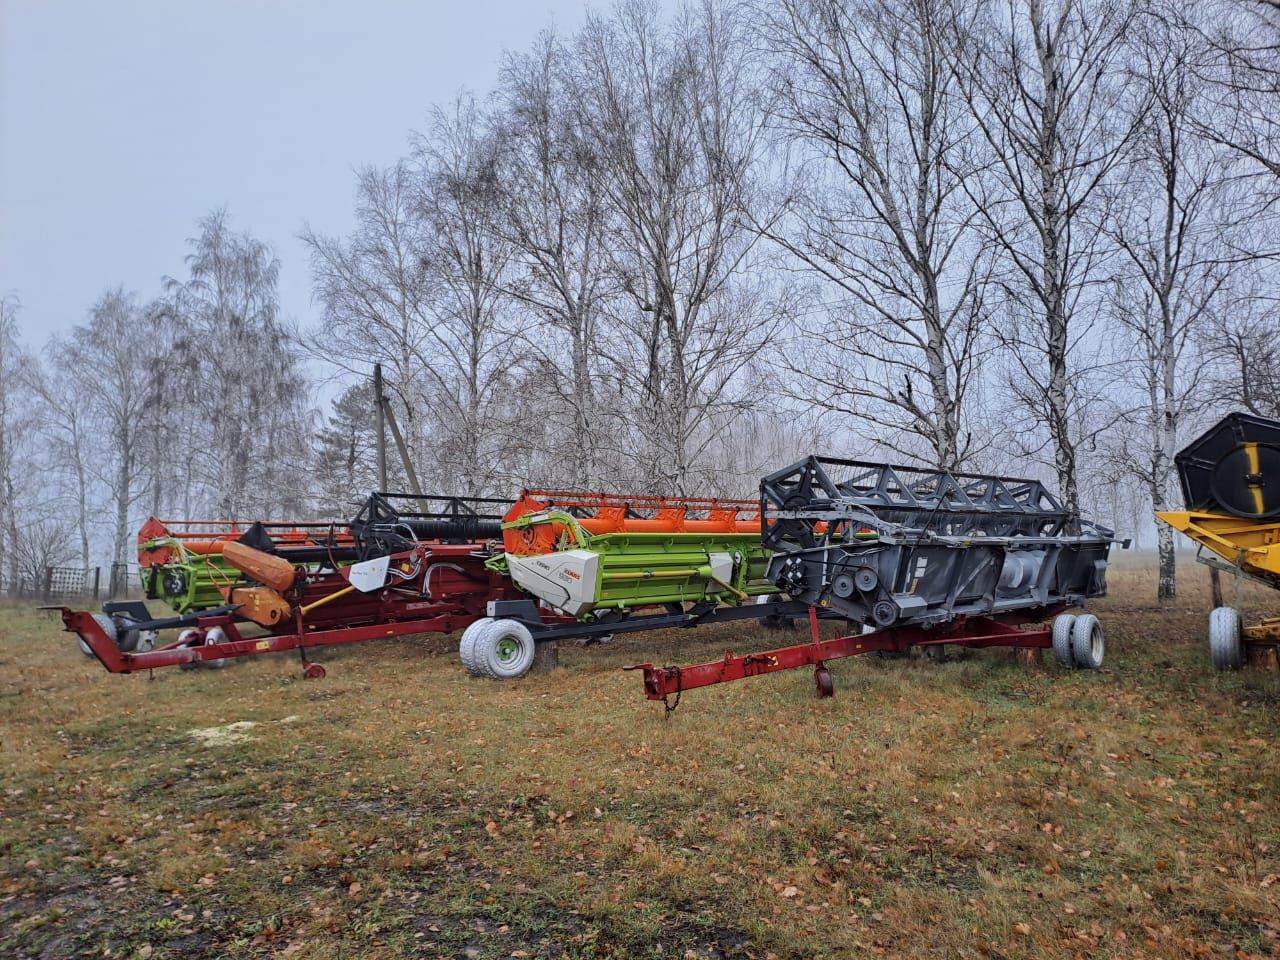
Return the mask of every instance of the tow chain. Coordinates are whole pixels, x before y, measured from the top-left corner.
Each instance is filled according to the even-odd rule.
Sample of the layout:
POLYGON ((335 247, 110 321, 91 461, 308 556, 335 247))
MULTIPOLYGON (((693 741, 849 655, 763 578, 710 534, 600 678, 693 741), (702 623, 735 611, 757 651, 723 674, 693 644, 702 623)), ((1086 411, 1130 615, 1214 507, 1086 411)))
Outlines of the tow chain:
POLYGON ((664 720, 667 720, 676 710, 680 705, 683 688, 682 683, 682 671, 680 667, 669 667, 665 670, 670 671, 674 670, 676 681, 676 692, 674 702, 669 702, 669 695, 664 693, 662 700, 664 708, 664 720))

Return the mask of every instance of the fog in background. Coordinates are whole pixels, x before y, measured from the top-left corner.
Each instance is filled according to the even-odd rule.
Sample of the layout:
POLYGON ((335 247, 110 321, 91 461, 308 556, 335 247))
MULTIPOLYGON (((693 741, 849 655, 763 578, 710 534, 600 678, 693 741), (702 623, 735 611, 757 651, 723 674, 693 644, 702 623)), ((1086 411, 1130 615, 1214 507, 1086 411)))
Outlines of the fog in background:
POLYGON ((323 233, 344 233, 352 227, 356 166, 392 163, 405 151, 410 128, 424 125, 429 108, 465 88, 486 91, 493 86, 504 50, 522 48, 544 27, 573 31, 586 14, 581 0, 477 0, 467 3, 384 0, 355 4, 333 0, 221 0, 211 3, 123 0, 107 3, 0 0, 0 294, 15 293, 23 303, 18 323, 32 344, 81 321, 106 287, 150 291, 163 275, 180 275, 185 239, 196 234, 195 220, 213 208, 227 206, 234 224, 271 244, 281 260, 280 297, 283 314, 306 324, 314 319, 305 246, 296 238, 306 221, 323 233))
POLYGON ((603 5, 218 3, 201 6, 0 3, 0 576, 17 585, 58 564, 129 563, 133 533, 145 516, 342 519, 374 487, 505 498, 523 487, 749 496, 762 476, 811 452, 1047 481, 1064 506, 1161 551, 1160 597, 1174 592, 1175 538, 1151 513, 1182 505, 1174 458, 1182 446, 1230 410, 1280 418, 1280 3, 1219 0, 1178 8, 1162 0, 626 0, 603 5), (371 373, 379 363, 401 437, 387 476, 378 475, 371 373))

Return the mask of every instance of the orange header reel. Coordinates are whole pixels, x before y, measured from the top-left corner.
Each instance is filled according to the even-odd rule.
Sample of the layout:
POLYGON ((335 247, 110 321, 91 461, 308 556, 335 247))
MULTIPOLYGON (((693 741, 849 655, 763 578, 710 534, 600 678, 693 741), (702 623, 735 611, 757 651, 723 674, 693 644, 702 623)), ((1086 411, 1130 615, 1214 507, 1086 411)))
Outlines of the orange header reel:
MULTIPOLYGON (((502 519, 505 526, 525 516, 550 510, 570 515, 588 534, 643 533, 756 534, 760 533, 760 504, 755 501, 698 497, 680 497, 541 490, 525 490, 502 519)), ((520 557, 555 552, 567 531, 565 522, 554 521, 503 530, 505 551, 520 557)))

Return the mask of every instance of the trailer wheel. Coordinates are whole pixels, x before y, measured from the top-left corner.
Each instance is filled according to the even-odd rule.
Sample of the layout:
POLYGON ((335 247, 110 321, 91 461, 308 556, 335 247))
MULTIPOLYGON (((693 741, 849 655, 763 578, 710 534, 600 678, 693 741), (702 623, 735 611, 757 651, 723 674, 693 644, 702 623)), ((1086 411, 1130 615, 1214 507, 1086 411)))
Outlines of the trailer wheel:
MULTIPOLYGON (((220 627, 213 627, 206 632, 204 643, 207 645, 214 645, 228 642, 228 637, 224 630, 220 627)), ((228 660, 224 658, 205 660, 203 664, 212 669, 223 669, 227 664, 228 660)))
MULTIPOLYGON (((178 639, 178 647, 187 648, 198 645, 200 641, 200 634, 198 630, 194 628, 188 628, 180 633, 178 639)), ((178 664, 181 671, 188 671, 198 669, 201 665, 201 661, 191 661, 178 664)))
POLYGON ((146 652, 154 649, 155 641, 158 636, 158 631, 148 630, 126 629, 119 633, 118 645, 123 652, 146 652))
POLYGON ((477 635, 474 644, 474 656, 477 663, 494 679, 514 679, 524 676, 532 667, 536 653, 536 644, 530 631, 520 622, 508 619, 489 620, 477 635))
POLYGON ((464 630, 459 643, 459 658, 466 669, 472 676, 486 676, 487 674, 476 660, 475 651, 475 641, 480 631, 489 623, 493 622, 493 618, 482 618, 475 621, 464 630))
MULTIPOLYGON (((108 639, 114 643, 118 643, 118 632, 115 622, 108 616, 104 614, 93 614, 92 618, 102 629, 108 639)), ((79 647, 83 655, 91 658, 95 656, 94 652, 82 638, 79 642, 79 647)))
POLYGON ((1096 616, 1089 614, 1083 614, 1077 617, 1072 629, 1071 647, 1074 663, 1079 669, 1098 670, 1102 665, 1105 653, 1105 640, 1102 627, 1096 616))
POLYGON ((1071 644, 1073 628, 1077 617, 1071 614, 1060 614, 1052 620, 1052 646, 1055 659, 1062 666, 1071 667, 1075 665, 1073 657, 1071 644))
POLYGON ((824 665, 819 665, 815 670, 814 678, 815 682, 816 694, 818 698, 829 698, 834 696, 834 684, 832 676, 829 669, 824 665))
MULTIPOLYGON (((766 613, 759 620, 762 627, 769 630, 779 630, 795 628, 795 618, 774 613, 766 613)), ((768 606, 783 603, 782 598, 776 594, 766 594, 757 597, 756 603, 768 606)))
POLYGON ((1208 634, 1211 658, 1214 667, 1220 670, 1240 669, 1244 662, 1244 654, 1239 613, 1234 607, 1222 606, 1211 610, 1208 623, 1208 634))

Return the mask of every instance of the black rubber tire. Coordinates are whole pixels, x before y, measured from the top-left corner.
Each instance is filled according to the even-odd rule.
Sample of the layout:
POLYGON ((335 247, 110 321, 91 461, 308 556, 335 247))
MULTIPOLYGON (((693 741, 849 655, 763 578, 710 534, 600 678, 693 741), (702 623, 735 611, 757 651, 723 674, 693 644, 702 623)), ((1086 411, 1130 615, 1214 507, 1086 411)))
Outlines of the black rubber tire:
POLYGON ((1078 669, 1096 670, 1101 668, 1105 655, 1105 636, 1101 625, 1096 616, 1089 614, 1083 614, 1077 617, 1072 629, 1071 649, 1073 662, 1078 669))
POLYGON ((502 680, 522 678, 532 668, 536 654, 536 644, 529 629, 518 621, 509 619, 498 619, 489 621, 476 635, 474 655, 476 663, 492 678, 502 680))
MULTIPOLYGON (((773 613, 767 613, 759 619, 760 626, 768 630, 776 630, 793 629, 795 625, 795 618, 788 616, 784 616, 773 613)), ((778 604, 783 602, 782 597, 776 594, 765 594, 756 597, 756 604, 765 606, 767 610, 770 605, 778 604)))
POLYGON ((481 677, 489 675, 477 661, 475 653, 475 639, 486 624, 492 622, 492 618, 485 617, 475 621, 464 630, 459 642, 459 657, 465 669, 473 676, 481 677))
POLYGON ((1219 670, 1231 670, 1241 668, 1244 664, 1244 652, 1240 616, 1234 607, 1222 606, 1211 611, 1208 623, 1208 636, 1212 664, 1219 670))
POLYGON ((1077 617, 1072 614, 1060 614, 1052 620, 1052 647, 1055 659, 1060 665, 1070 668, 1074 668, 1075 664, 1072 654, 1071 641, 1073 628, 1077 617))
MULTIPOLYGON (((110 640, 118 645, 118 631, 114 620, 106 614, 92 614, 93 618, 110 640)), ((79 640, 79 648, 83 655, 91 658, 95 657, 94 652, 84 640, 79 640)))
MULTIPOLYGON (((230 641, 222 627, 213 627, 206 631, 205 641, 205 645, 215 645, 228 642, 230 641)), ((204 665, 211 669, 223 669, 229 661, 225 658, 218 658, 204 661, 204 665)))
POLYGON ((834 684, 832 676, 829 669, 824 666, 821 666, 815 669, 815 683, 816 695, 820 698, 824 699, 834 696, 834 684))
MULTIPOLYGON (((199 637, 199 632, 193 628, 189 628, 180 633, 178 639, 179 646, 184 647, 194 646, 199 637)), ((182 671, 189 671, 199 669, 201 665, 201 661, 181 662, 178 667, 182 671)))

